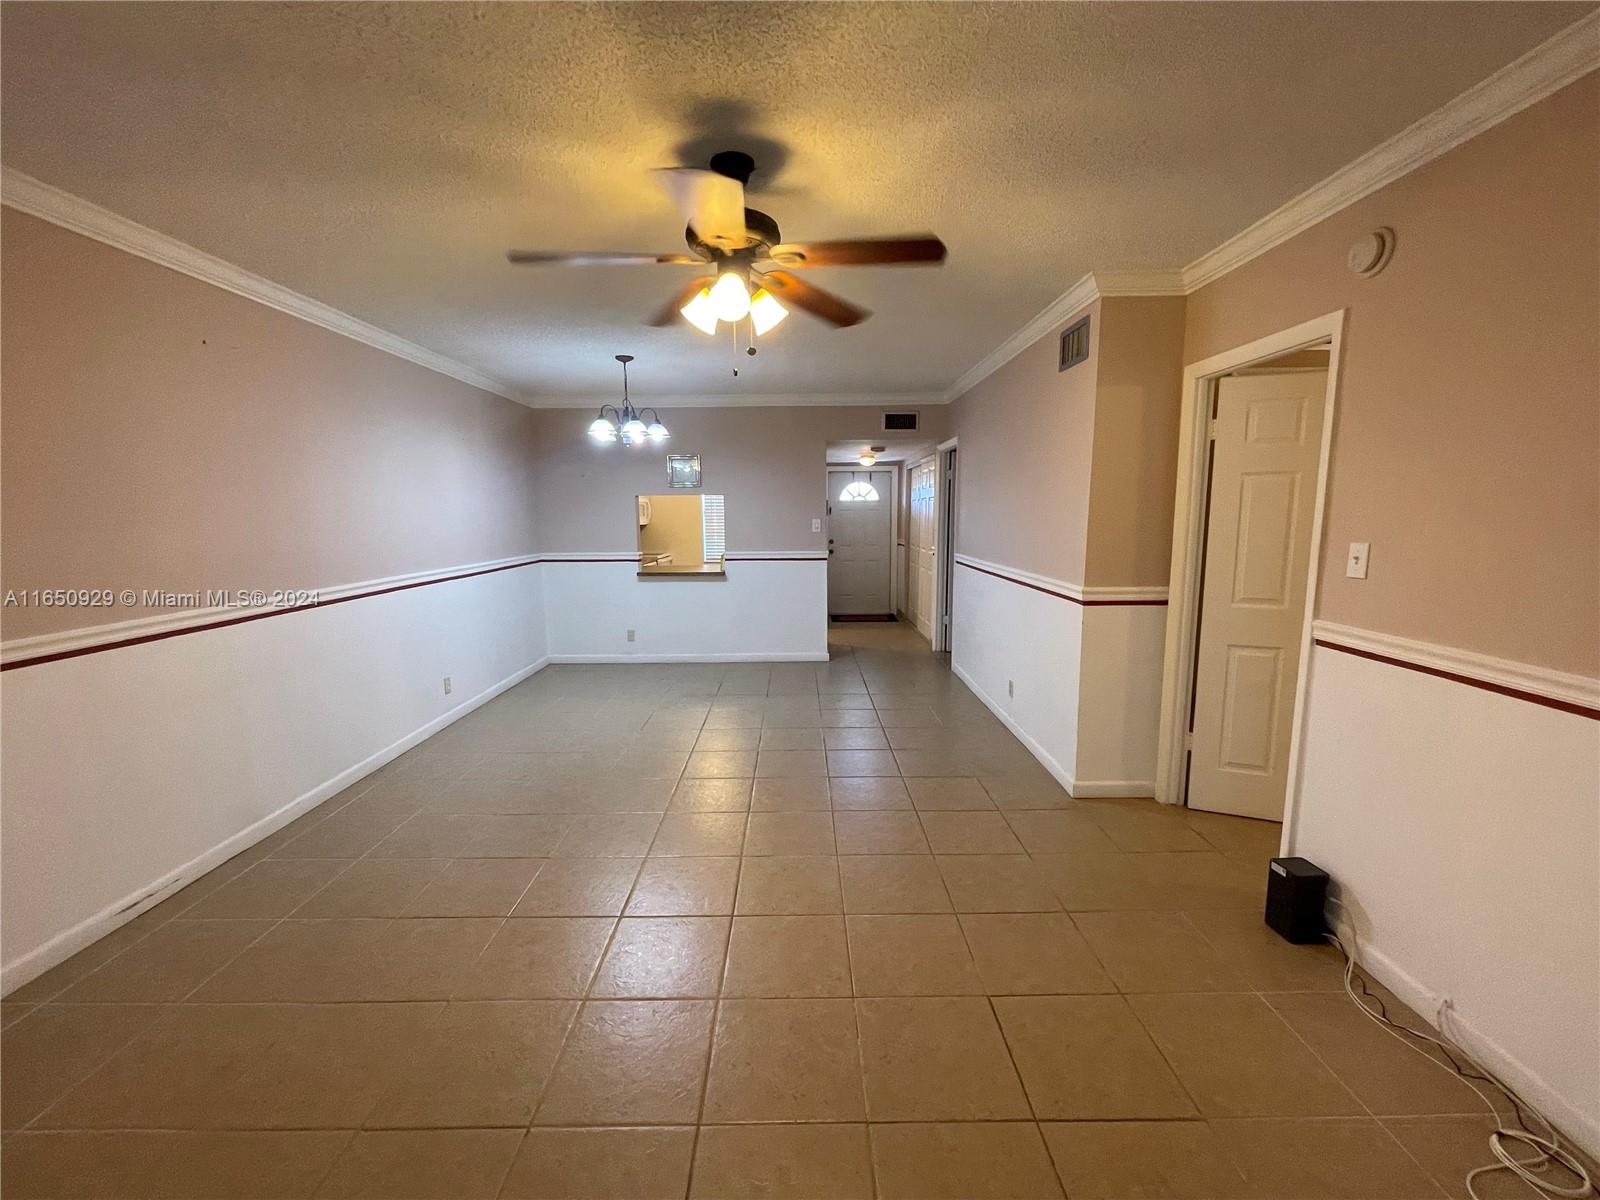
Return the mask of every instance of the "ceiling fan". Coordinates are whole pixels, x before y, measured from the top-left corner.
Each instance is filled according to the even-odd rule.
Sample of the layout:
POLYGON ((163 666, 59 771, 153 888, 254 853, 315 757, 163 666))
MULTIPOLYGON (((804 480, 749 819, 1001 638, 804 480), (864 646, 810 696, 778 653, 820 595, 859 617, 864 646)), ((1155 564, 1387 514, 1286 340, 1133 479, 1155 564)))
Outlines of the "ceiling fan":
POLYGON ((682 167, 660 169, 655 173, 687 219, 686 240, 691 253, 561 252, 510 250, 506 256, 511 263, 579 266, 661 264, 700 266, 711 271, 683 284, 649 323, 667 327, 680 314, 703 333, 715 334, 719 321, 734 324, 748 317, 755 335, 763 335, 787 316, 786 303, 837 327, 855 326, 871 313, 797 276, 792 270, 817 267, 941 264, 947 247, 933 235, 784 244, 776 221, 766 213, 745 207, 745 188, 756 166, 753 158, 740 151, 724 151, 710 157, 709 169, 682 167))

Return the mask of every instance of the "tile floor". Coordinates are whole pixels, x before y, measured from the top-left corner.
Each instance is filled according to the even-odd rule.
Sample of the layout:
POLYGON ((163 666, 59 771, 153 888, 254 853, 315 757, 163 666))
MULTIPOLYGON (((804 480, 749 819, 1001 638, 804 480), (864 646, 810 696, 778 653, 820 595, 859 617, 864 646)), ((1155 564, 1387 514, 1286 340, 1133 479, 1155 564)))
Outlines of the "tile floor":
POLYGON ((3 1041, 4 1194, 8 1197, 730 1197, 1255 1197, 1267 1199, 1460 1197, 1465 1170, 1484 1161, 1485 1119, 1470 1091, 1366 1024, 1344 999, 1334 952, 1285 945, 1260 924, 1265 868, 1278 827, 1130 801, 1072 801, 907 628, 839 625, 829 664, 550 667, 6 999, 3 1041))

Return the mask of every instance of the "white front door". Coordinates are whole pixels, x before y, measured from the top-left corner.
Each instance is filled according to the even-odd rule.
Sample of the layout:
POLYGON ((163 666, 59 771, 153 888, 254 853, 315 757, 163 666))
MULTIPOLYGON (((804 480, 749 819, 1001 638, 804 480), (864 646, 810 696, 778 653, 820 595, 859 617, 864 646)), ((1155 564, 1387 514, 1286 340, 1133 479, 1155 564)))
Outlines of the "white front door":
POLYGON ((1219 381, 1196 673, 1187 804, 1197 809, 1281 821, 1287 786, 1287 763, 1300 652, 1327 372, 1230 376, 1219 381))
POLYGON ((935 602, 936 562, 937 464, 934 458, 911 467, 909 481, 909 550, 910 602, 907 610, 919 632, 932 640, 935 602))
POLYGON ((828 472, 830 514, 828 588, 830 614, 852 616, 892 614, 892 520, 895 501, 892 470, 859 470, 828 472))

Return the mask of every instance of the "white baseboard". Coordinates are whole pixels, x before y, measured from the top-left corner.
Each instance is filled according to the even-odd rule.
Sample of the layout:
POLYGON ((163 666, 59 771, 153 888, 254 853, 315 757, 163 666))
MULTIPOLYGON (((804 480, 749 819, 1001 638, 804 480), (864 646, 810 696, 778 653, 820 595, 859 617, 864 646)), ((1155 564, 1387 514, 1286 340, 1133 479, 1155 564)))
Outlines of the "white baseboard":
POLYGON ((1030 752, 1051 775, 1074 797, 1080 794, 1070 773, 1024 730, 978 685, 963 667, 952 662, 951 670, 993 714, 1030 752))
POLYGON ((227 860, 244 851, 377 769, 545 667, 552 660, 547 656, 518 671, 302 795, 147 886, 138 889, 0 968, 0 995, 10 993, 135 918, 227 860))
MULTIPOLYGON (((1458 1011, 1451 1010, 1447 1033, 1474 1059, 1500 1077, 1555 1125, 1561 1134, 1593 1157, 1600 1157, 1600 1123, 1574 1107, 1535 1072, 1478 1029, 1458 1011)), ((1359 966, 1432 1025, 1437 1027, 1439 1006, 1446 998, 1411 975, 1382 951, 1364 943, 1359 946, 1359 966)))
POLYGON ((1079 780, 1072 790, 1075 797, 1084 798, 1151 798, 1154 794, 1154 782, 1150 780, 1079 780))
POLYGON ((829 654, 797 653, 753 653, 707 654, 688 653, 684 654, 569 655, 551 654, 546 661, 555 664, 621 664, 634 663, 653 664, 672 663, 689 664, 785 662, 830 662, 829 654))

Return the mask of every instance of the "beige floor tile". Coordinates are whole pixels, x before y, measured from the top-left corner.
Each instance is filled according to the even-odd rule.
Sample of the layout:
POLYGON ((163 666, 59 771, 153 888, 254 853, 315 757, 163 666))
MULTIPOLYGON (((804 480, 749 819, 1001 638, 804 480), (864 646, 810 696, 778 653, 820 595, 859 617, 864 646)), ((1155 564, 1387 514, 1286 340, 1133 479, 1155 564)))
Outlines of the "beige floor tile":
POLYGON ((823 741, 825 749, 829 751, 859 750, 864 751, 888 751, 889 744, 881 728, 831 728, 823 731, 823 741))
POLYGON ((641 858, 548 859, 517 905, 513 916, 615 916, 622 912, 641 867, 641 858))
POLYGON ((981 995, 985 991, 955 915, 853 915, 847 918, 852 973, 857 996, 942 996, 981 995))
POLYGON ((885 703, 883 697, 875 697, 878 718, 885 728, 937 727, 944 724, 928 705, 914 703, 894 704, 885 703))
POLYGON ((609 767, 609 773, 617 777, 627 779, 667 779, 676 782, 685 768, 689 754, 687 750, 635 748, 628 753, 617 758, 609 767))
POLYGON ((1034 862, 1026 855, 956 855, 938 857, 936 861, 957 912, 1033 912, 1058 910, 1060 906, 1034 862))
POLYGON ((1290 1196, 1298 1200, 1416 1200, 1444 1196, 1442 1191, 1380 1124, 1370 1120, 1231 1120, 1212 1122, 1213 1133, 1247 1180, 1244 1194, 1254 1200, 1278 1200, 1290 1196))
MULTIPOLYGON (((1488 1137, 1498 1123, 1485 1116, 1411 1117, 1388 1118, 1380 1122, 1451 1200, 1470 1200, 1465 1183, 1467 1173, 1496 1161, 1488 1147, 1488 1137)), ((1529 1187, 1506 1171, 1480 1176, 1474 1183, 1481 1200, 1531 1200, 1534 1194, 1529 1187)), ((1560 1187, 1576 1187, 1578 1179, 1561 1166, 1553 1166, 1542 1175, 1560 1187)), ((1527 1149, 1511 1144, 1510 1149, 1521 1157, 1529 1157, 1527 1149)))
POLYGON ((764 728, 761 733, 759 743, 759 750, 795 751, 800 750, 820 751, 824 749, 824 745, 821 730, 814 727, 782 727, 778 728, 764 728))
POLYGON ((475 1200, 496 1195, 524 1135, 521 1129, 365 1130, 351 1140, 316 1194, 319 1200, 388 1200, 404 1196, 416 1200, 475 1200))
POLYGON ((1278 855, 1282 836, 1281 823, 1236 817, 1190 809, 1184 809, 1185 820, 1202 837, 1220 851, 1250 851, 1270 857, 1278 855))
POLYGON ((840 811, 835 813, 834 823, 840 855, 865 855, 929 853, 928 844, 916 811, 840 811))
POLYGON ((413 817, 373 848, 368 856, 377 859, 412 859, 453 858, 463 855, 485 823, 485 815, 474 813, 444 813, 424 811, 413 817))
POLYGON ((1197 1116, 1196 1109, 1154 1043, 1121 996, 1002 996, 992 1002, 1034 1112, 1042 1120, 1087 1120, 1183 1118, 1197 1116))
POLYGON ((1059 853, 1115 853, 1117 848, 1093 819, 1082 811, 1057 809, 1043 810, 1013 809, 1006 812, 1006 820, 1026 851, 1036 854, 1059 853))
POLYGON ((1147 994, 1127 998, 1205 1117, 1358 1115, 1364 1111, 1357 1100, 1258 995, 1218 994, 1147 994))
POLYGON ((156 929, 247 868, 243 865, 229 871, 236 859, 218 868, 126 924, 121 926, 28 982, 17 987, 4 998, 8 1005, 37 1004, 57 997, 68 988, 150 934, 156 929), (205 886, 212 878, 220 876, 214 888, 205 886))
MULTIPOLYGON (((1375 1116, 1474 1114, 1485 1110, 1482 1099, 1441 1060, 1415 1051, 1364 1016, 1344 993, 1279 993, 1264 998, 1375 1116)), ((1412 1028, 1426 1029, 1420 1022, 1413 1021, 1412 1028)))
POLYGON ((835 853, 833 814, 827 811, 764 811, 751 813, 744 852, 750 856, 786 856, 831 855, 835 853))
POLYGON ((1075 923, 1120 990, 1127 992, 1251 991, 1243 975, 1231 966, 1180 913, 1128 911, 1124 912, 1080 912, 1072 914, 1075 923))
POLYGON ((757 755, 754 750, 726 751, 696 751, 688 759, 684 773, 684 778, 747 778, 754 775, 757 755))
POLYGON ((716 728, 706 727, 699 735, 694 744, 694 749, 697 753, 754 751, 759 748, 761 738, 760 727, 744 728, 716 728))
POLYGON ((832 792, 832 807, 836 810, 904 810, 912 807, 906 783, 898 778, 886 777, 841 777, 830 780, 832 792))
POLYGON ((417 895, 403 915, 413 917, 447 917, 506 916, 510 914, 546 860, 507 858, 455 859, 417 895))
POLYGON ((352 863, 346 871, 295 910, 293 914, 297 919, 358 917, 391 918, 401 916, 427 885, 444 871, 453 859, 367 859, 352 863))
POLYGON ((827 811, 831 808, 830 795, 830 782, 824 777, 755 780, 751 798, 751 809, 758 812, 781 811, 827 811))
POLYGON ((647 998, 714 997, 719 993, 729 933, 728 917, 626 917, 620 920, 590 991, 593 996, 611 998, 647 998))
POLYGON ((1329 945, 1293 945, 1264 924, 1259 906, 1253 911, 1185 912, 1185 919, 1252 988, 1275 991, 1336 991, 1342 994, 1344 963, 1337 949, 1329 945))
POLYGON ((446 1000, 502 924, 489 918, 387 920, 353 919, 281 922, 218 972, 193 994, 198 1001, 244 1003, 268 1001, 304 1003, 446 1000))
POLYGON ((854 1010, 849 999, 727 999, 720 1005, 713 1042, 703 1119, 711 1123, 820 1121, 859 1121, 865 1117, 854 1010))
POLYGON ((1224 909, 1248 910, 1258 925, 1265 897, 1265 871, 1259 875, 1221 853, 1199 852, 1090 853, 1045 854, 1035 856, 1063 904, 1068 910, 1197 910, 1224 909))
POLYGON ((871 1129, 872 1152, 880 1197, 884 1200, 1044 1200, 1063 1196, 1038 1127, 1031 1122, 972 1123, 874 1125, 871 1129))
POLYGON ((988 1000, 977 998, 889 998, 856 1000, 869 1117, 875 1121, 965 1121, 1029 1119, 1031 1112, 988 1000))
POLYGON ((546 1088, 534 1121, 539 1125, 692 1123, 697 1119, 706 1067, 714 1006, 711 1001, 651 1000, 647 1001, 589 1001, 584 1005, 546 1088))
POLYGON ((1210 1127, 1204 1121, 1130 1121, 1096 1122, 1080 1121, 1067 1123, 1042 1122, 1040 1127, 1068 1196, 1078 1200, 1239 1200, 1247 1194, 1244 1176, 1223 1151, 1210 1127))
POLYGON ((1019 914, 966 914, 959 919, 986 991, 992 995, 1103 993, 1114 991, 1116 987, 1066 913, 1023 913, 1019 914))
POLYGON ((743 845, 747 815, 742 812, 693 812, 689 813, 668 813, 662 820, 648 853, 653 857, 672 857, 738 855, 743 845))
POLYGON ((828 774, 824 752, 820 750, 761 750, 758 755, 755 768, 756 778, 779 778, 820 777, 828 774))
POLYGON ((1180 807, 1156 804, 1153 800, 1097 800, 1085 802, 1083 810, 1097 823, 1119 850, 1131 852, 1213 851, 1214 847, 1197 833, 1186 821, 1186 811, 1180 807))
POLYGON ((452 988, 452 998, 460 1000, 493 1000, 575 998, 584 997, 609 940, 614 923, 613 918, 512 918, 502 925, 476 960, 461 971, 452 988))
POLYGON ((836 915, 792 915, 784 916, 739 916, 733 920, 722 995, 733 997, 849 997, 852 993, 850 962, 844 920, 836 915))
POLYGON ((695 1129, 680 1127, 634 1128, 535 1128, 529 1130, 499 1195, 509 1200, 680 1200, 687 1188, 695 1142, 695 1129))
POLYGON ((700 1131, 694 1164, 691 1200, 749 1200, 752 1196, 777 1200, 873 1200, 874 1190, 867 1126, 860 1124, 704 1126, 700 1131))
POLYGON ((5 1195, 12 1200, 42 1200, 69 1197, 92 1197, 96 1200, 151 1200, 156 1197, 207 1200, 218 1197, 310 1197, 351 1136, 345 1131, 318 1132, 52 1131, 20 1134, 6 1142, 3 1152, 5 1195))
POLYGON ((179 1001, 273 926, 271 921, 220 920, 198 921, 182 919, 168 922, 63 993, 59 1000, 68 1003, 117 1003, 179 1001))
POLYGON ((44 1004, 0 1033, 0 1127, 10 1130, 24 1126, 94 1072, 162 1015, 161 1007, 141 1005, 93 1006, 44 1004))
POLYGON ((695 778, 682 780, 676 787, 668 807, 668 815, 692 812, 746 812, 751 806, 751 780, 742 778, 695 778))
POLYGON ((738 856, 716 857, 648 858, 639 874, 626 910, 628 916, 710 916, 732 914, 740 865, 738 856))
POLYGON ((995 804, 1003 810, 1072 809, 1078 804, 1056 781, 1013 777, 1001 775, 979 774, 980 782, 995 804))
POLYGON ((392 1083, 367 1118, 368 1127, 416 1127, 423 1128, 516 1126, 527 1125, 579 1005, 573 1001, 452 1002, 406 1049, 392 1083))
POLYGON ((123 1050, 46 1112, 39 1122, 43 1128, 234 1129, 359 1127, 404 1061, 395 1048, 419 1044, 441 1011, 441 1004, 308 1004, 188 1004, 174 1007, 123 1050))
POLYGON ((579 815, 562 838, 555 852, 556 857, 639 857, 646 854, 663 819, 658 815, 637 813, 579 815))
POLYGON ((826 752, 827 770, 829 775, 835 777, 899 777, 899 765, 894 754, 886 749, 831 749, 826 752))
POLYGON ((820 714, 820 722, 824 728, 856 728, 881 729, 880 723, 875 710, 871 708, 870 698, 864 694, 838 697, 840 704, 824 708, 820 714))
POLYGON ((268 919, 284 917, 347 869, 350 863, 340 860, 261 860, 181 914, 192 919, 268 919))
POLYGON ((959 777, 943 778, 906 778, 905 783, 915 807, 920 811, 962 811, 995 809, 994 803, 975 777, 959 777))
POLYGON ((909 855, 863 855, 843 857, 839 860, 839 870, 843 891, 845 911, 851 913, 940 913, 954 911, 934 858, 925 854, 909 855))
POLYGON ((406 821, 417 809, 408 805, 397 812, 392 810, 371 815, 347 810, 333 815, 311 827, 308 831, 276 848, 270 857, 281 859, 357 859, 364 855, 406 821))
POLYGON ((463 856, 470 858, 542 858, 551 855, 573 821, 569 814, 534 814, 530 815, 493 815, 486 817, 464 849, 463 856))
POLYGON ((770 697, 763 711, 763 728, 821 728, 820 706, 816 697, 770 697))
POLYGON ((742 865, 735 911, 739 915, 823 914, 844 912, 840 889, 838 860, 830 856, 744 858, 742 865))
POLYGON ((1022 854, 1023 848, 1000 813, 976 811, 926 811, 919 814, 929 844, 934 854, 1022 854))

